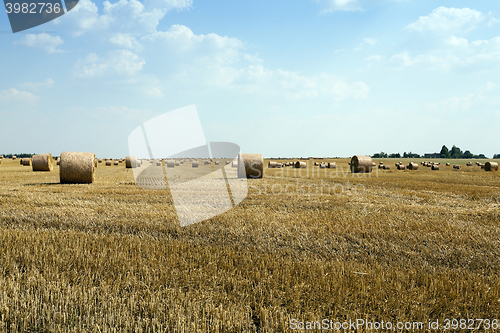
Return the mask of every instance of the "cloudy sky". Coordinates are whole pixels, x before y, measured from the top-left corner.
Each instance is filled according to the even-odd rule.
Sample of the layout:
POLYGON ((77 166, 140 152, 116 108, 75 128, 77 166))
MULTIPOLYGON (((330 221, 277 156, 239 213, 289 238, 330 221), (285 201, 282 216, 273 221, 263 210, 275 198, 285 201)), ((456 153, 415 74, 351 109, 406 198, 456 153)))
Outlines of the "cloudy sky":
MULTIPOLYGON (((52 22, 16 34, 12 33, 6 12, 0 14, 0 153, 47 152, 57 155, 62 151, 92 151, 102 158, 128 155, 128 137, 132 130, 151 118, 188 105, 196 105, 207 141, 227 141, 239 144, 243 152, 261 153, 265 156, 346 156, 379 152, 436 152, 445 144, 489 156, 499 153, 500 95, 500 1, 372 0, 276 0, 272 1, 172 0, 133 0, 105 1, 81 0, 75 9, 52 22)), ((165 140, 176 140, 165 132, 165 140)))

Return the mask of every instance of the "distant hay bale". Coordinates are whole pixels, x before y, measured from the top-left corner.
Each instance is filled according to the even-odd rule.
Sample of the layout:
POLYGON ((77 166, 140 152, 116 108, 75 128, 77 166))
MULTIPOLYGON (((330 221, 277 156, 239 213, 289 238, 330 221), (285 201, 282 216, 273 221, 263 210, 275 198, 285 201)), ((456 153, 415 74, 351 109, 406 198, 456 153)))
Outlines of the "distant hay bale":
POLYGON ((225 164, 227 165, 231 163, 231 161, 226 161, 225 164))
POLYGON ((419 166, 417 163, 410 162, 408 165, 408 170, 412 170, 414 171, 418 170, 419 166))
POLYGON ((49 172, 53 170, 53 166, 52 163, 53 161, 52 156, 49 152, 48 154, 38 154, 33 156, 32 159, 32 170, 35 171, 49 171, 49 172))
POLYGON ((437 164, 433 164, 431 168, 431 170, 439 170, 440 166, 437 164))
POLYGON ((23 165, 23 158, 20 158, 19 161, 20 161, 20 165, 23 165))
POLYGON ((486 162, 484 168, 485 171, 498 171, 498 163, 496 162, 486 162))
MULTIPOLYGON (((180 162, 176 160, 174 164, 176 165, 174 166, 180 166, 180 162)), ((217 163, 218 165, 218 162, 217 163)))
POLYGON ((238 178, 263 178, 263 158, 262 154, 246 154, 240 153, 238 156, 238 178))
POLYGON ((192 162, 192 167, 194 168, 198 168, 199 164, 199 162, 195 160, 195 161, 192 162))
POLYGON ((405 165, 403 164, 398 164, 397 169, 400 170, 405 170, 405 165))
POLYGON ((294 168, 307 168, 307 166, 306 162, 296 161, 294 164, 294 168))
POLYGON ((167 168, 174 168, 176 163, 175 160, 167 160, 166 163, 167 168))
POLYGON ((238 161, 232 161, 231 165, 232 165, 233 168, 236 168, 238 165, 238 161))
POLYGON ((351 162, 351 172, 354 173, 370 173, 372 170, 372 166, 373 166, 371 157, 367 156, 358 155, 354 155, 351 159, 350 164, 351 162))
POLYGON ((460 166, 456 164, 454 164, 453 167, 453 169, 460 169, 460 166))
POLYGON ((321 163, 320 166, 320 168, 327 168, 327 164, 325 163, 321 163))
POLYGON ((276 168, 277 162, 273 161, 269 161, 268 166, 268 168, 276 168))
POLYGON ((469 162, 468 161, 467 166, 472 166, 472 164, 473 163, 469 162))
POLYGON ((22 165, 25 166, 30 166, 31 164, 31 158, 22 158, 21 161, 22 161, 22 165))
POLYGON ((94 166, 95 154, 91 153, 77 152, 62 152, 60 162, 60 183, 92 183, 94 180, 94 174, 95 168, 94 166))
POLYGON ((112 165, 112 161, 108 159, 107 161, 106 159, 106 166, 111 166, 112 165))
POLYGON ((314 162, 314 166, 319 166, 320 164, 318 162, 314 162))
POLYGON ((115 161, 114 160, 113 165, 118 166, 119 165, 119 161, 115 161))
POLYGON ((162 160, 156 160, 156 166, 162 166, 162 160))
MULTIPOLYGON (((379 163, 379 165, 383 165, 384 164, 381 160, 379 163)), ((374 161, 373 163, 375 163, 374 161)))
POLYGON ((17 158, 18 157, 14 155, 13 157, 12 155, 12 160, 16 160, 17 158))
POLYGON ((207 160, 205 160, 204 163, 204 165, 208 165, 212 163, 211 162, 207 160))
POLYGON ((334 162, 329 162, 328 164, 328 168, 335 169, 336 169, 336 163, 334 162))
POLYGON ((450 163, 446 163, 446 166, 450 166, 452 164, 450 163))
POLYGON ((384 165, 383 168, 385 170, 389 170, 390 168, 390 166, 388 165, 384 165))

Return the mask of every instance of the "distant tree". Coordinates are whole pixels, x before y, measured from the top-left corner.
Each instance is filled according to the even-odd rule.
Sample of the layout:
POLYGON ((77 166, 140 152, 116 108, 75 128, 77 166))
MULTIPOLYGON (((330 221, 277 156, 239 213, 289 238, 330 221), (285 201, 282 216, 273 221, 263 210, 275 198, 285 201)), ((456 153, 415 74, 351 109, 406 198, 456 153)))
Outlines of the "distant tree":
POLYGON ((477 157, 477 158, 482 159, 486 159, 487 157, 483 154, 479 154, 477 157))
POLYGON ((462 158, 463 153, 462 152, 459 148, 454 145, 453 146, 450 152, 451 158, 456 158, 454 159, 462 158))
POLYGON ((376 153, 373 155, 371 156, 374 158, 387 158, 387 153, 383 152, 379 152, 381 153, 376 153))
POLYGON ((389 155, 389 158, 401 158, 401 154, 399 153, 393 153, 389 155))
POLYGON ((467 150, 463 153, 462 157, 466 159, 470 159, 474 157, 472 153, 468 150, 467 150))
POLYGON ((450 153, 447 147, 445 146, 447 145, 443 145, 441 150, 440 153, 440 157, 443 158, 450 158, 450 153))
POLYGON ((493 158, 496 159, 500 158, 500 154, 497 154, 493 155, 493 158))

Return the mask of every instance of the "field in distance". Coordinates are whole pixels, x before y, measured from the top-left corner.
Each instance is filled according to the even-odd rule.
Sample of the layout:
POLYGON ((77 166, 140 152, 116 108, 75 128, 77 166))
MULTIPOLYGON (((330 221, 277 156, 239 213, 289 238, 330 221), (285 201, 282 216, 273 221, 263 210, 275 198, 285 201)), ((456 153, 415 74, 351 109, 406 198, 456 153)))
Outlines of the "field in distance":
POLYGON ((264 179, 248 180, 249 196, 234 209, 209 220, 180 228, 169 190, 147 190, 135 186, 132 171, 125 169, 124 163, 109 167, 99 164, 93 185, 59 185, 59 168, 54 164, 54 171, 37 173, 15 161, 3 159, 0 168, 0 331, 113 331, 224 332, 273 332, 289 330, 291 318, 299 321, 364 319, 396 322, 478 318, 497 319, 500 308, 500 172, 486 172, 477 166, 464 166, 470 160, 448 160, 453 164, 461 164, 461 171, 446 167, 443 159, 373 159, 391 166, 390 170, 375 169, 370 175, 350 174, 348 159, 317 160, 337 162, 337 169, 322 169, 313 166, 315 160, 307 160, 307 169, 268 169, 266 159, 264 179), (435 171, 420 165, 418 171, 397 171, 394 162, 441 162, 441 169, 435 171))

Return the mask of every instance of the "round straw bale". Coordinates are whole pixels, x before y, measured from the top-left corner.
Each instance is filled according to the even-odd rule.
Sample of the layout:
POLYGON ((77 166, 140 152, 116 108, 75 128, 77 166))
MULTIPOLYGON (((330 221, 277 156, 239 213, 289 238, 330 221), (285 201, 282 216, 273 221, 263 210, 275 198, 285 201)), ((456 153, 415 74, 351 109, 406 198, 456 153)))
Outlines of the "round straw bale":
POLYGON ((106 166, 111 166, 112 165, 112 161, 110 160, 106 160, 106 166))
POLYGON ((405 170, 405 165, 403 164, 399 164, 397 167, 398 170, 405 170))
POLYGON ((226 161, 225 165, 226 164, 227 165, 231 163, 230 161, 226 161))
POLYGON ((52 171, 53 168, 52 161, 53 163, 52 156, 49 152, 48 154, 42 154, 34 155, 32 159, 32 170, 35 171, 52 171))
POLYGON ((334 162, 329 162, 328 164, 328 168, 336 169, 336 163, 334 162))
POLYGON ((439 165, 437 164, 433 164, 431 168, 431 170, 439 170, 439 165))
MULTIPOLYGON (((119 165, 119 161, 114 161, 113 164, 115 166, 119 165)), ((161 165, 161 162, 160 163, 161 165)))
POLYGON ((237 167, 238 165, 238 161, 232 161, 232 164, 231 164, 233 168, 237 167))
MULTIPOLYGON (((180 162, 176 160, 174 164, 175 166, 179 166, 180 164, 180 162)), ((218 165, 218 162, 217 163, 218 165)))
POLYGON ((22 165, 25 166, 30 166, 31 164, 31 158, 22 158, 21 161, 22 161, 22 165))
POLYGON ((134 168, 136 167, 138 163, 137 162, 137 157, 135 156, 126 156, 125 160, 126 168, 134 168))
POLYGON ((354 173, 370 173, 372 170, 372 161, 371 157, 367 156, 358 155, 354 155, 351 159, 351 172, 354 173))
POLYGON ((481 166, 481 169, 483 169, 485 168, 485 164, 481 164, 480 168, 481 166))
POLYGON ((169 168, 174 168, 175 166, 175 162, 176 164, 175 160, 167 160, 166 165, 169 168))
POLYGON ((60 183, 92 183, 94 180, 94 172, 95 168, 94 166, 95 154, 91 153, 77 152, 62 152, 60 162, 60 183))
POLYGON ((197 162, 196 160, 192 162, 192 166, 193 168, 197 168, 199 165, 198 160, 197 162))
POLYGON ((452 164, 450 163, 446 163, 446 166, 450 166, 452 164))
POLYGON ((12 155, 12 160, 16 160, 17 158, 18 157, 14 155, 13 157, 12 155))
POLYGON ((268 166, 268 168, 276 168, 277 163, 274 161, 269 161, 268 166))
POLYGON ((212 163, 208 160, 205 160, 204 163, 204 165, 208 165, 212 163))
POLYGON ((325 163, 321 163, 320 166, 320 168, 327 168, 327 164, 325 163))
POLYGON ((383 168, 385 170, 389 170, 390 168, 390 166, 388 165, 384 165, 383 168))
POLYGON ((220 163, 220 161, 214 161, 214 165, 219 165, 220 163))
POLYGON ((410 162, 408 166, 408 169, 411 170, 418 170, 419 166, 417 163, 410 162))
POLYGON ((498 163, 496 162, 486 162, 484 168, 485 171, 498 171, 498 163))
POLYGON ((238 178, 263 178, 263 158, 262 154, 246 154, 240 153, 238 156, 238 178))
POLYGON ((384 164, 381 160, 379 163, 379 165, 383 165, 384 164))
POLYGON ((320 164, 318 162, 314 162, 314 166, 319 166, 320 164))
POLYGON ((455 169, 460 169, 460 166, 456 164, 454 164, 453 167, 455 169))
POLYGON ((294 168, 307 168, 307 166, 306 162, 296 161, 294 164, 294 168))
POLYGON ((472 164, 473 163, 469 162, 468 161, 467 166, 472 166, 472 164))

